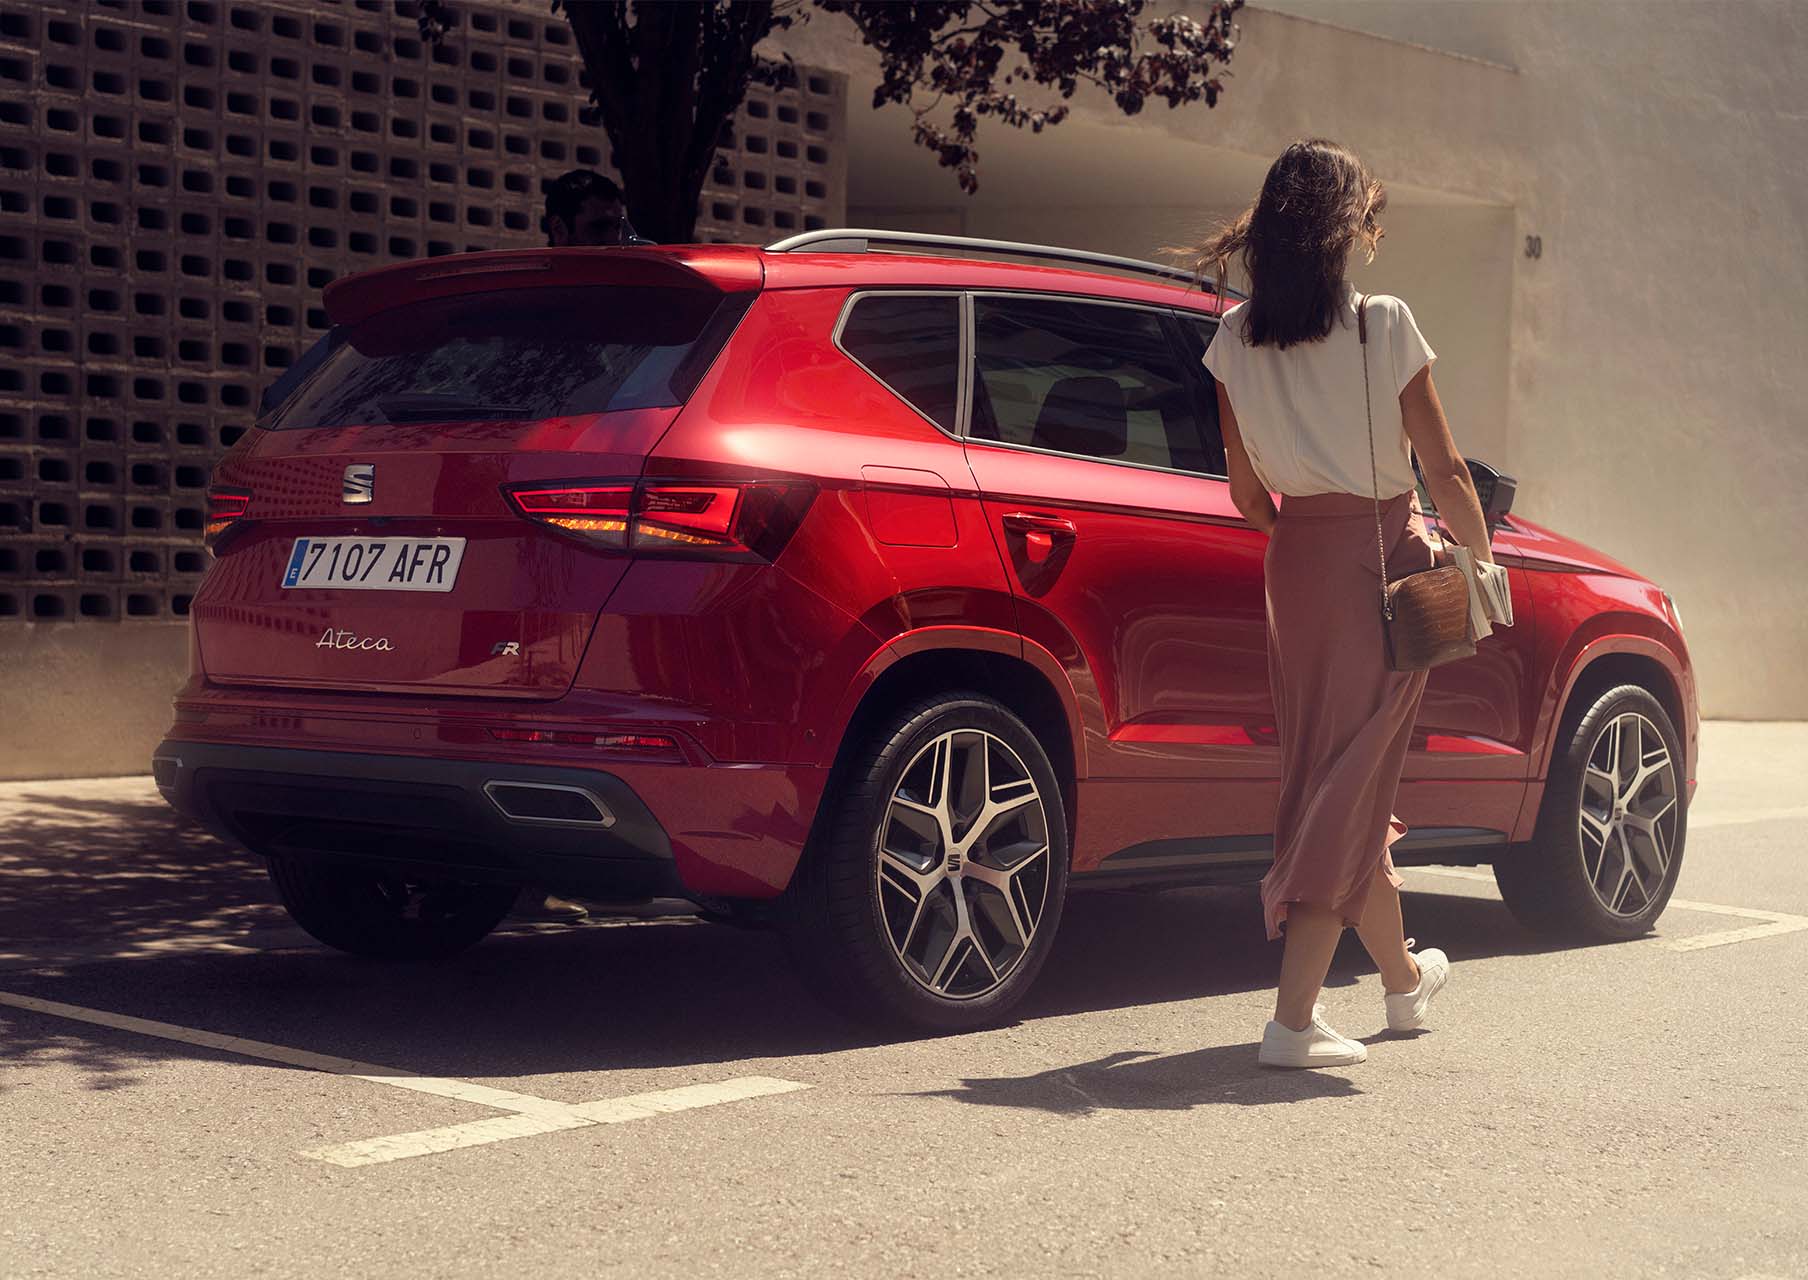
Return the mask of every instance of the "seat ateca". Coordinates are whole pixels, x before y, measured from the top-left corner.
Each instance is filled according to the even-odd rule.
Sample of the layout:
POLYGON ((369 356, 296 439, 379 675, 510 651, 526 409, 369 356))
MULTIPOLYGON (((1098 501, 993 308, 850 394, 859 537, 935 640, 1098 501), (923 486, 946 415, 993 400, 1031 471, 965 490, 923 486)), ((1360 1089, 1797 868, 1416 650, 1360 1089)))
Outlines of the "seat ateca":
MULTIPOLYGON (((331 327, 294 387, 218 464, 206 534, 216 558, 193 606, 193 668, 153 768, 171 803, 266 860, 280 898, 304 929, 344 951, 403 959, 475 944, 503 918, 522 883, 604 901, 681 895, 715 918, 781 927, 809 982, 844 1005, 933 1027, 959 1029, 999 1018, 1025 993, 1055 943, 1066 895, 1088 887, 1256 881, 1270 859, 1280 764, 1266 665, 1262 535, 1232 506, 1205 352, 1221 303, 1172 268, 1057 248, 884 232, 819 231, 773 245, 502 251, 416 261, 336 281, 324 294, 331 327)), ((1696 686, 1673 600, 1626 565, 1510 511, 1514 481, 1471 461, 1519 621, 1430 675, 1395 808, 1413 830, 1393 848, 1397 861, 1492 864, 1512 911, 1541 928, 1606 938, 1647 931, 1677 880, 1697 756, 1696 686)))

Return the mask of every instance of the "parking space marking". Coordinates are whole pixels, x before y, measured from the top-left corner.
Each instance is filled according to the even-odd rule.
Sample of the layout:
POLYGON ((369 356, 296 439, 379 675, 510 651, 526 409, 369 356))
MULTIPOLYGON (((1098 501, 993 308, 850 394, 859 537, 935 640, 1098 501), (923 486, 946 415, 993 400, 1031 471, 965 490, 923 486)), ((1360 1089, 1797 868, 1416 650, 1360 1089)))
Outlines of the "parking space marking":
POLYGON ((563 1113, 506 1115, 435 1129, 352 1142, 300 1153, 305 1156, 345 1167, 358 1167, 573 1128, 628 1122, 680 1111, 803 1090, 807 1085, 770 1077, 753 1076, 572 1105, 555 1104, 563 1113))
POLYGON ((357 1141, 301 1152, 303 1156, 347 1168, 359 1167, 419 1156, 434 1154, 511 1139, 588 1126, 590 1122, 574 1115, 546 1115, 506 1114, 441 1128, 357 1141))
POLYGON ((1785 934, 1808 929, 1808 917, 1768 911, 1760 911, 1692 901, 1672 899, 1669 905, 1685 910, 1720 914, 1759 920, 1759 924, 1668 941, 1666 945, 1674 951, 1691 951, 1785 934))
POLYGON ((368 1082, 514 1112, 528 1113, 556 1111, 566 1104, 456 1079, 426 1076, 400 1069, 335 1057, 294 1048, 0 991, 0 1007, 9 1007, 300 1068, 361 1079, 368 1082))
POLYGON ((8 992, 0 991, 0 1007, 7 1007, 310 1070, 314 1070, 495 1109, 508 1114, 436 1129, 364 1140, 300 1154, 349 1168, 579 1127, 626 1122, 689 1109, 807 1089, 808 1085, 771 1077, 751 1076, 584 1103, 570 1104, 453 1078, 425 1076, 412 1072, 284 1046, 8 992))
MULTIPOLYGON (((1673 898, 1668 903, 1669 908, 1749 919, 1760 923, 1738 928, 1674 939, 1658 938, 1648 940, 1672 951, 1693 951, 1808 930, 1808 916, 1673 898)), ((1457 868, 1433 867, 1409 867, 1404 870, 1417 873, 1494 884, 1493 874, 1457 868)))

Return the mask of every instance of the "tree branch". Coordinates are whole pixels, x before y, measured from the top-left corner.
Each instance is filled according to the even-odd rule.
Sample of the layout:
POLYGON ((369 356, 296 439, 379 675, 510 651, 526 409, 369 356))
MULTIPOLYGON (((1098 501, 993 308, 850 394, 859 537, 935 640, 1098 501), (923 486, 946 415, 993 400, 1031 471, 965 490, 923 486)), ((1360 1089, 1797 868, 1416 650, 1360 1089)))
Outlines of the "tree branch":
MULTIPOLYGON (((787 54, 782 62, 754 54, 762 39, 820 11, 843 15, 881 58, 872 105, 900 104, 911 110, 913 140, 934 152, 968 193, 978 190, 978 128, 983 118, 1036 133, 1066 120, 1067 102, 1083 83, 1108 92, 1124 114, 1137 114, 1151 97, 1176 108, 1200 100, 1215 107, 1238 41, 1234 16, 1245 0, 1211 0, 1203 17, 1169 13, 1144 20, 1149 0, 870 0, 550 0, 571 25, 598 117, 611 140, 636 226, 657 240, 688 240, 693 236, 697 201, 725 126, 740 106, 751 83, 778 84, 796 75, 787 54), (1021 83, 1050 91, 1057 100, 1041 106, 1022 101, 1013 86, 1021 83), (930 120, 945 105, 951 113, 945 126, 930 120)), ((456 24, 452 0, 421 0, 419 23, 425 40, 443 39, 456 24)))

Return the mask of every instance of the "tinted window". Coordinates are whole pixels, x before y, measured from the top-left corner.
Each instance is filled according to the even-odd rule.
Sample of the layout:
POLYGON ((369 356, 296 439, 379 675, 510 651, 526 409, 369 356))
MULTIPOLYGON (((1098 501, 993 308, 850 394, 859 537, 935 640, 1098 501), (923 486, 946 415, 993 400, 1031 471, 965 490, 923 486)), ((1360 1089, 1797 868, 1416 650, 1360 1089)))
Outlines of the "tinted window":
POLYGON ((896 394, 950 433, 956 429, 958 395, 960 315, 958 295, 869 294, 855 301, 839 335, 842 347, 896 394))
POLYGON ((710 291, 634 286, 600 288, 549 288, 463 295, 402 306, 330 332, 312 373, 289 393, 267 425, 279 429, 479 417, 527 419, 682 403, 747 302, 710 291))
POLYGON ((1062 300, 979 296, 975 300, 976 372, 971 436, 1108 460, 1194 471, 1207 470, 1197 415, 1196 386, 1184 376, 1159 314, 1135 308, 1062 300))
POLYGON ((1203 366, 1202 359, 1216 332, 1218 322, 1200 320, 1182 315, 1180 320, 1190 363, 1188 371, 1196 380, 1199 388, 1198 401, 1206 453, 1206 470, 1215 475, 1228 475, 1214 379, 1209 371, 1203 366))

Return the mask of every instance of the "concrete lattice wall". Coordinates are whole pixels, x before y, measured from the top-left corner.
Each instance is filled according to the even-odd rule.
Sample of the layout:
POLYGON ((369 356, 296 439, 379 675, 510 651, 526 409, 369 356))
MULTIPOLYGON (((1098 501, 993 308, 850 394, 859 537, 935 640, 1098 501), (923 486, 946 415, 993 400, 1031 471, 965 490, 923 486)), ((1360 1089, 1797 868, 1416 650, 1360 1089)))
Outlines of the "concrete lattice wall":
MULTIPOLYGON (((586 97, 568 25, 540 2, 455 4, 460 23, 439 46, 422 45, 411 5, 137 0, 121 3, 0 3, 0 650, 12 659, 0 710, 0 777, 140 769, 181 668, 170 624, 184 618, 208 561, 199 539, 212 463, 252 422, 260 390, 324 331, 319 289, 334 277, 410 258, 541 243, 542 184, 577 165, 612 172, 605 132, 580 118, 586 97), (82 738, 52 751, 29 728, 54 710, 67 735, 68 715, 84 709, 82 738), (105 656, 123 650, 161 656, 124 667, 105 656), (99 631, 142 629, 142 644, 99 631)), ((796 89, 751 91, 703 193, 698 239, 763 241, 843 219, 845 76, 804 67, 796 89)))

